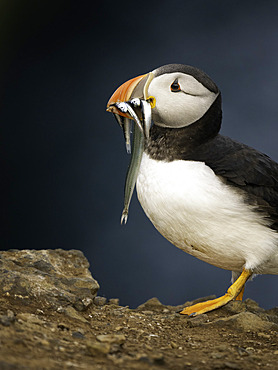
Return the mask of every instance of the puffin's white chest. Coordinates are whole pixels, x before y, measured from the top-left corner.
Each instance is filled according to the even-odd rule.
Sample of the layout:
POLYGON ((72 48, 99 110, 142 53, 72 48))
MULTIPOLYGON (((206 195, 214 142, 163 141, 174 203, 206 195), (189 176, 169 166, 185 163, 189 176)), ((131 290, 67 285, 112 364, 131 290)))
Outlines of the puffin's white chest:
POLYGON ((254 212, 253 208, 245 204, 242 197, 239 193, 223 183, 208 166, 201 162, 183 161, 164 162, 151 159, 144 153, 137 182, 137 190, 138 198, 145 212, 159 232, 173 244, 196 257, 219 267, 235 271, 240 271, 244 265, 247 268, 259 268, 260 264, 269 260, 277 251, 278 240, 277 233, 267 228, 267 221, 254 212))

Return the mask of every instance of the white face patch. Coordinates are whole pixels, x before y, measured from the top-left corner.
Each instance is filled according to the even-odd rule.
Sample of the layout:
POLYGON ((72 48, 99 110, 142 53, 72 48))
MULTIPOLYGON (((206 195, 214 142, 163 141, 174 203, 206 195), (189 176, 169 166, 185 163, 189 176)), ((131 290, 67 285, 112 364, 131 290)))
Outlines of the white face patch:
POLYGON ((176 72, 178 73, 172 73, 164 74, 154 78, 149 85, 148 92, 149 96, 154 96, 156 100, 156 106, 152 110, 152 114, 154 123, 162 127, 179 128, 187 126, 201 118, 207 111, 213 103, 218 95, 209 90, 192 76, 187 74, 176 72), (175 92, 171 92, 171 86, 175 80, 178 82, 181 91, 175 92))

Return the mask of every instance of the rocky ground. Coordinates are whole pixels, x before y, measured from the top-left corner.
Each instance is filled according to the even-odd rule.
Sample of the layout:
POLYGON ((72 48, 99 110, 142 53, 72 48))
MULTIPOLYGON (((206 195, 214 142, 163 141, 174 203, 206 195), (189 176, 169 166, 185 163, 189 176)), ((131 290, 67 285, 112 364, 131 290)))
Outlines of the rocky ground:
POLYGON ((108 369, 253 369, 278 369, 278 307, 267 311, 261 308, 253 301, 248 299, 243 302, 235 301, 216 311, 193 318, 187 318, 176 312, 192 301, 177 307, 163 305, 155 297, 135 309, 120 306, 117 299, 108 299, 96 296, 99 285, 92 277, 88 269, 89 265, 86 259, 80 251, 49 250, 41 251, 21 251, 13 250, 0 253, 0 369, 108 369))

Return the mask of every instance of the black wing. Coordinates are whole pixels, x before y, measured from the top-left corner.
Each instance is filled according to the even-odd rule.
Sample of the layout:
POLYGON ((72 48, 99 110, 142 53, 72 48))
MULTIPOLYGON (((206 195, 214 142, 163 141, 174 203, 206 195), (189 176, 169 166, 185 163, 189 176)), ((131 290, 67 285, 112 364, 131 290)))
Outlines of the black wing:
POLYGON ((196 160, 205 162, 216 174, 224 178, 227 183, 241 189, 244 193, 247 201, 258 206, 258 210, 264 212, 271 217, 273 223, 272 227, 278 230, 278 164, 272 160, 266 155, 255 150, 243 144, 236 142, 229 138, 218 134, 215 138, 206 143, 201 145, 190 153, 189 158, 184 159, 196 160))

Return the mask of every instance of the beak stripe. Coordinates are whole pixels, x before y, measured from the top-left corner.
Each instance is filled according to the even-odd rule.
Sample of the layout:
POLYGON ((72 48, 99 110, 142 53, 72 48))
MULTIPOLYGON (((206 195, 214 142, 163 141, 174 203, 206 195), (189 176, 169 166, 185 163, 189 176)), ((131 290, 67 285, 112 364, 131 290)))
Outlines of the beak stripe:
MULTIPOLYGON (((134 78, 127 81, 118 88, 113 94, 109 100, 107 104, 107 110, 109 111, 113 111, 113 107, 116 103, 127 102, 130 98, 133 91, 137 85, 146 75, 147 74, 145 74, 134 78)), ((125 116, 125 114, 121 112, 118 112, 118 114, 125 116)), ((115 110, 114 113, 116 113, 115 110)))

